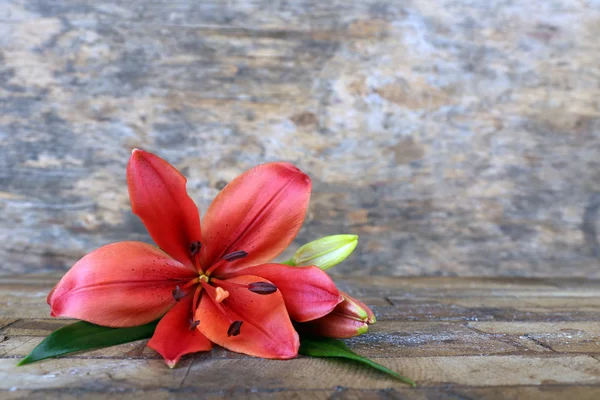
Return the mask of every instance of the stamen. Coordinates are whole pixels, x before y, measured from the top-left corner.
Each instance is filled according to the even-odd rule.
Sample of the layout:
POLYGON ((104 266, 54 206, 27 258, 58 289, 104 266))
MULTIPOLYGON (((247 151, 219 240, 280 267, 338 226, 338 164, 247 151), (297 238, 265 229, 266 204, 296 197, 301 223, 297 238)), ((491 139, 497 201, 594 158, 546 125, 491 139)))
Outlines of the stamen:
POLYGON ((255 282, 248 284, 248 290, 252 291, 250 292, 256 293, 262 295, 266 295, 271 294, 277 291, 277 287, 273 284, 269 282, 255 282))
POLYGON ((215 289, 216 293, 215 300, 217 303, 221 303, 222 302, 229 297, 230 293, 226 290, 221 287, 216 287, 215 289))
POLYGON ((237 320, 232 323, 228 329, 227 333, 228 337, 240 335, 240 330, 243 323, 243 321, 237 320))
POLYGON ((200 322, 199 320, 194 320, 191 318, 189 319, 190 325, 189 330, 192 331, 195 329, 196 329, 200 322))
POLYGON ((228 280, 223 280, 216 278, 212 278, 212 282, 219 285, 224 288, 229 287, 231 291, 233 287, 234 288, 244 288, 249 290, 255 293, 263 295, 271 294, 277 291, 277 287, 273 284, 269 282, 255 282, 248 284, 244 284, 240 283, 232 282, 228 280))
POLYGON ((188 282, 184 285, 183 286, 184 289, 194 285, 195 284, 197 284, 199 282, 200 278, 194 278, 188 282))
POLYGON ((198 285, 196 289, 193 297, 192 306, 192 313, 194 313, 197 308, 199 304, 200 297, 202 289, 202 285, 198 285))
POLYGON ((183 292, 179 286, 175 286, 177 287, 173 290, 172 291, 173 298, 178 302, 179 300, 185 296, 185 292, 183 292))
POLYGON ((246 257, 248 254, 248 253, 242 250, 240 250, 228 254, 222 257, 223 260, 230 262, 246 257))
POLYGON ((195 256, 201 250, 202 246, 201 242, 199 241, 195 241, 190 244, 190 252, 192 256, 195 256))

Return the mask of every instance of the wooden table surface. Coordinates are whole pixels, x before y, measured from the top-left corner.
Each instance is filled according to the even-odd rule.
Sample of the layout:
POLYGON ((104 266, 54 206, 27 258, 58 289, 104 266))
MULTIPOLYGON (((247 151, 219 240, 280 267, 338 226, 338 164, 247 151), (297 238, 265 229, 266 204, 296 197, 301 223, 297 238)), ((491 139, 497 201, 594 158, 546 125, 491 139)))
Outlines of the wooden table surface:
POLYGON ((24 275, 2 278, 0 285, 0 399, 68 398, 111 398, 126 395, 136 398, 215 398, 219 397, 260 398, 312 398, 519 399, 600 399, 600 281, 571 279, 415 278, 359 278, 337 277, 336 281, 341 288, 365 300, 376 311, 378 322, 367 335, 347 341, 353 350, 416 380, 420 386, 412 389, 375 371, 339 360, 300 357, 289 361, 276 361, 253 358, 217 348, 211 352, 185 357, 174 370, 167 368, 159 356, 141 341, 41 362, 18 368, 16 364, 47 335, 70 321, 50 318, 45 297, 59 275, 24 275))

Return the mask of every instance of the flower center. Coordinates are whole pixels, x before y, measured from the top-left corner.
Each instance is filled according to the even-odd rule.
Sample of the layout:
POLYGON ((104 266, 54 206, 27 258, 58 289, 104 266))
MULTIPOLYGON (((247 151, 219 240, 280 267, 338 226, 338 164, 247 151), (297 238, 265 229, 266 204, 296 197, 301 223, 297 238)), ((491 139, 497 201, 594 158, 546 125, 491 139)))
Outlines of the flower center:
MULTIPOLYGON (((201 300, 202 295, 207 296, 213 303, 219 312, 223 314, 230 322, 227 332, 227 336, 236 336, 240 334, 243 321, 233 319, 228 311, 226 301, 236 289, 243 288, 260 295, 267 295, 277 291, 277 287, 273 284, 269 282, 254 282, 247 284, 237 283, 219 279, 215 277, 211 278, 211 274, 219 264, 216 262, 204 272, 200 265, 199 255, 203 245, 198 241, 190 243, 190 255, 198 267, 199 275, 185 284, 181 289, 178 285, 173 291, 173 297, 177 302, 187 294, 183 289, 195 286, 195 291, 193 296, 190 323, 190 330, 196 329, 201 322, 193 318, 201 300)), ((224 255, 221 259, 227 262, 232 262, 248 256, 247 251, 239 250, 224 255)))

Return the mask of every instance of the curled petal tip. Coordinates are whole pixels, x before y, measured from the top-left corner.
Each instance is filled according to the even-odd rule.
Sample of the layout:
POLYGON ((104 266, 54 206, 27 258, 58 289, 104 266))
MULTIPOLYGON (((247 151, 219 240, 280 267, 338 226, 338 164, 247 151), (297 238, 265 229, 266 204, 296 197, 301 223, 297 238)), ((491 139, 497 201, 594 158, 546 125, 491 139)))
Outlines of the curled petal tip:
POLYGON ((175 367, 177 364, 178 360, 165 360, 166 363, 170 369, 176 368, 175 367))
POLYGON ((366 304, 359 300, 343 292, 341 293, 344 297, 344 302, 339 305, 337 310, 342 313, 350 317, 358 320, 362 320, 369 324, 373 324, 377 321, 375 315, 373 312, 366 304))
POLYGON ((135 148, 133 148, 131 152, 132 155, 131 158, 136 157, 143 157, 147 155, 148 153, 145 151, 141 149, 135 148))

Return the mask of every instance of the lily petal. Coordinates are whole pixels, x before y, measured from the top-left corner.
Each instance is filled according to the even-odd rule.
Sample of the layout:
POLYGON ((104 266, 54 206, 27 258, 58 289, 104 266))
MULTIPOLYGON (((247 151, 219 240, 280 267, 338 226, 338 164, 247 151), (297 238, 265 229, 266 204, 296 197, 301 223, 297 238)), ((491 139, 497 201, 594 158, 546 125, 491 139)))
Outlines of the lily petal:
POLYGON ((286 310, 282 296, 278 291, 267 295, 256 294, 248 290, 246 285, 258 281, 265 281, 261 277, 245 275, 229 279, 223 283, 223 288, 229 292, 229 296, 220 304, 229 315, 224 315, 207 294, 203 294, 200 304, 196 312, 196 319, 201 321, 198 328, 211 341, 232 351, 259 357, 277 359, 289 359, 297 356, 299 345, 299 337, 292 325, 286 310), (233 321, 243 321, 241 326, 235 326, 241 331, 236 335, 230 335, 233 321))
POLYGON ((201 232, 199 212, 194 202, 188 195, 186 189, 186 179, 180 172, 167 162, 155 155, 135 148, 127 166, 127 178, 130 198, 133 212, 140 217, 154 241, 159 247, 181 263, 195 269, 195 263, 190 252, 190 246, 201 241, 201 232))
POLYGON ((270 261, 287 248, 296 235, 304 220, 310 197, 311 185, 310 178, 290 163, 277 162, 260 165, 247 171, 230 182, 217 196, 209 207, 203 220, 205 246, 201 255, 202 265, 212 265, 211 269, 221 276, 225 276, 244 266, 261 264, 270 261), (230 261, 222 260, 223 257, 241 251, 246 252, 247 256, 230 261))
POLYGON ((47 300, 51 308, 51 315, 55 317, 70 317, 109 327, 125 327, 141 325, 157 319, 168 311, 176 303, 172 293, 175 287, 194 278, 198 275, 159 249, 149 244, 138 242, 119 242, 102 247, 86 255, 69 270, 50 293, 47 300))
POLYGON ((240 271, 239 274, 260 276, 271 282, 281 291, 286 307, 291 319, 298 322, 303 322, 313 320, 330 313, 343 299, 331 278, 322 270, 315 266, 297 267, 275 264, 264 264, 258 266, 246 268, 240 271))
POLYGON ((193 317, 192 306, 193 295, 191 293, 182 299, 174 306, 167 313, 160 321, 152 337, 147 345, 161 354, 170 368, 175 366, 183 355, 201 351, 209 351, 212 347, 212 343, 198 330, 193 321, 189 321, 193 317))

